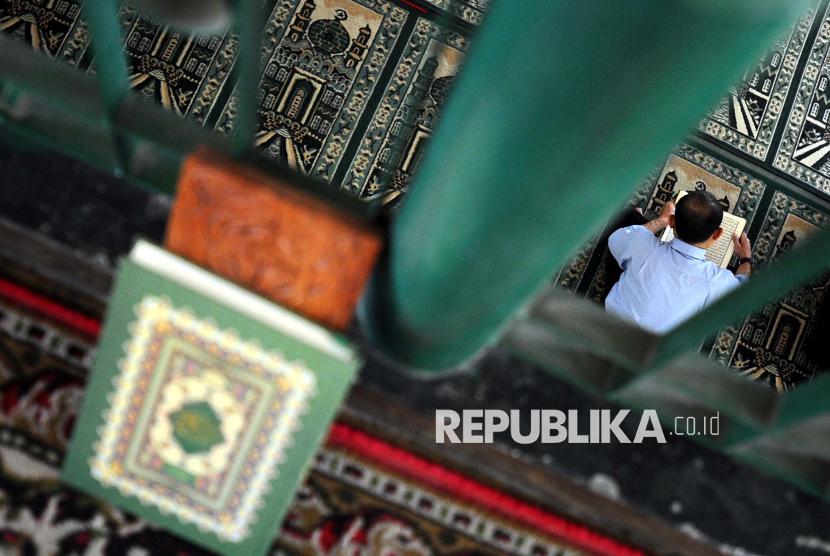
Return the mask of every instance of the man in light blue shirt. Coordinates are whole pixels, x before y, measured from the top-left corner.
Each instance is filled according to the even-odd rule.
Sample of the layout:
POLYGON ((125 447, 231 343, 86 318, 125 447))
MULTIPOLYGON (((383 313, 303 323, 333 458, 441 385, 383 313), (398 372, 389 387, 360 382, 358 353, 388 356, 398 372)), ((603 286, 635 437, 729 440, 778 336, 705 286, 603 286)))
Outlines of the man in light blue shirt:
POLYGON ((677 203, 667 202, 659 217, 642 225, 627 226, 616 231, 608 239, 609 252, 623 270, 619 280, 610 291, 605 302, 607 311, 657 333, 665 333, 747 279, 752 269, 751 246, 745 233, 739 238, 732 234, 739 265, 734 274, 705 260, 705 252, 724 232, 720 226, 724 215, 721 206, 712 194, 704 191, 695 191, 686 195, 677 203), (675 239, 664 244, 655 235, 667 226, 672 227, 675 239))

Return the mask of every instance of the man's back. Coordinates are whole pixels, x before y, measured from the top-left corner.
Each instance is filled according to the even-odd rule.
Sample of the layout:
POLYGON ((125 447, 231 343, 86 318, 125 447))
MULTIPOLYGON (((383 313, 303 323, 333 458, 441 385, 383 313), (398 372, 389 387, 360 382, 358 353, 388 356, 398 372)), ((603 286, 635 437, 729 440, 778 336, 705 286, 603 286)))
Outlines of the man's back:
POLYGON ((705 250, 676 239, 663 245, 652 232, 642 226, 632 226, 615 231, 608 240, 609 250, 624 271, 619 281, 613 287, 606 300, 606 310, 654 332, 664 333, 702 309, 715 300, 740 284, 741 279, 705 259, 705 250))

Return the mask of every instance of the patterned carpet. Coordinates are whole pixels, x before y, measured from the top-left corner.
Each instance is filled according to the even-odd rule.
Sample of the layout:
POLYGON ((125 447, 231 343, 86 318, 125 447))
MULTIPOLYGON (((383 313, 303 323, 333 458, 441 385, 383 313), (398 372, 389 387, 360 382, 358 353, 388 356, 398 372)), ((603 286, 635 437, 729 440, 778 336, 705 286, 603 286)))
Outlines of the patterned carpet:
MULTIPOLYGON (((684 144, 673 150, 662 167, 657 168, 645 179, 627 205, 641 208, 648 219, 654 219, 660 212, 664 204, 680 191, 706 190, 714 194, 726 211, 746 218, 750 228, 766 187, 764 183, 726 164, 690 145, 684 144)), ((556 282, 560 287, 573 291, 584 291, 587 297, 599 302, 605 292, 604 267, 605 252, 598 252, 596 248, 601 232, 560 272, 556 282)))
MULTIPOLYGON (((704 189, 713 192, 728 211, 748 218, 747 229, 759 272, 782 259, 816 229, 827 227, 830 213, 830 103, 827 91, 830 81, 830 1, 814 0, 796 23, 748 69, 699 123, 694 135, 678 147, 643 182, 627 205, 641 208, 649 219, 654 218, 664 203, 678 190, 704 189)), ((826 272, 780 296, 777 300, 747 314, 740 325, 725 328, 711 341, 702 341, 701 354, 782 392, 816 375, 830 364, 820 340, 828 333, 828 309, 824 309, 830 276, 826 272)), ((563 290, 599 302, 606 290, 604 266, 605 247, 599 243, 605 230, 597 231, 560 271, 553 282, 563 290)))
MULTIPOLYGON (((257 95, 260 108, 256 145, 262 152, 308 174, 330 182, 342 157, 343 150, 354 132, 354 124, 361 116, 395 45, 407 17, 407 12, 386 2, 375 0, 285 0, 277 3, 265 33, 268 54, 257 95)), ((232 97, 219 120, 217 130, 233 135, 236 125, 236 98, 232 97)))
MULTIPOLYGON (((423 0, 424 6, 381 0, 269 0, 265 6, 270 15, 262 35, 262 72, 256 98, 258 105, 256 145, 265 154, 364 199, 380 199, 391 212, 397 210, 425 153, 455 79, 471 46, 469 36, 490 4, 484 0, 423 0)), ((813 0, 805 14, 755 63, 698 124, 695 138, 680 146, 644 180, 629 202, 653 217, 672 192, 705 188, 715 193, 729 211, 748 218, 748 232, 762 269, 816 227, 823 226, 830 211, 830 60, 830 1, 813 0)), ((133 91, 175 113, 226 134, 235 134, 237 102, 233 72, 239 37, 229 30, 212 34, 185 33, 125 5, 120 9, 120 21, 133 91)), ((747 316, 742 327, 726 329, 703 351, 717 361, 782 390, 811 377, 820 369, 806 349, 822 312, 826 284, 819 278, 782 296, 779 302, 747 316)), ((81 3, 74 0, 0 0, 0 30, 48 55, 94 72, 96 64, 89 50, 89 34, 81 3)), ((555 284, 577 295, 600 301, 606 289, 603 246, 597 246, 599 231, 556 276, 555 284)))
POLYGON ((801 62, 803 69, 795 96, 791 101, 783 133, 774 162, 774 167, 801 182, 826 194, 830 192, 830 148, 828 148, 827 127, 830 123, 830 98, 827 94, 827 88, 830 81, 830 64, 827 59, 830 52, 830 4, 822 10, 823 17, 819 22, 817 34, 801 62))
MULTIPOLYGON (((809 335, 818 333, 814 329, 830 286, 830 273, 825 272, 814 280, 781 296, 777 302, 767 304, 758 312, 751 313, 738 328, 727 327, 719 334, 710 357, 737 370, 742 374, 764 382, 780 390, 813 377, 820 369, 804 346, 809 335)), ((761 269, 780 262, 786 253, 821 227, 828 227, 828 215, 776 190, 753 248, 753 254, 761 269)))
MULTIPOLYGON (((710 154, 690 144, 682 144, 668 156, 664 165, 656 168, 642 183, 627 205, 641 208, 648 219, 656 217, 665 202, 678 191, 699 189, 712 192, 721 202, 724 209, 747 219, 747 232, 752 242, 758 272, 779 260, 817 229, 828 226, 828 205, 792 187, 784 188, 769 179, 764 180, 723 161, 720 154, 710 154)), ((742 374, 763 382, 780 391, 788 390, 800 382, 811 378, 822 369, 813 359, 809 345, 811 336, 825 332, 816 332, 830 282, 830 275, 825 274, 785 294, 776 301, 746 316, 741 326, 724 328, 713 343, 703 342, 702 354, 742 374)), ((604 230, 595 235, 557 275, 555 286, 599 303, 606 290, 604 266, 606 253, 597 243, 604 230)))
MULTIPOLYGON (((624 556, 641 556, 640 552, 427 461, 340 422, 332 428, 327 444, 318 454, 304 486, 299 491, 271 553, 281 555, 326 556, 467 556, 480 555, 549 556, 590 554, 624 556)), ((82 398, 99 324, 0 279, 0 552, 5 556, 105 555, 109 556, 198 555, 207 553, 147 523, 59 484, 59 469, 82 398)))
POLYGON ((187 35, 172 28, 125 5, 119 14, 131 88, 139 95, 156 102, 169 111, 194 120, 203 124, 228 79, 238 51, 238 37, 226 30, 218 34, 187 35))
POLYGON ((403 196, 426 151, 426 146, 437 122, 442 108, 469 47, 469 41, 457 33, 442 28, 423 18, 419 18, 395 70, 393 78, 382 98, 359 145, 355 158, 346 174, 342 187, 361 198, 372 199, 385 194, 387 204, 403 196))
MULTIPOLYGON (((678 147, 645 179, 627 205, 642 208, 647 218, 654 218, 664 203, 678 190, 703 189, 713 192, 728 211, 745 217, 758 273, 783 258, 815 230, 827 227, 830 208, 830 101, 826 91, 830 84, 830 1, 813 0, 806 11, 778 41, 756 61, 699 123, 694 137, 678 147)), ((820 339, 827 334, 830 308, 824 309, 830 278, 825 272, 744 316, 741 325, 724 328, 712 341, 702 341, 701 353, 743 375, 763 382, 783 392, 823 371, 830 363, 820 339)), ((597 231, 561 270, 554 280, 556 287, 599 302, 606 290, 604 264, 605 246, 598 244, 605 230, 597 231)))
POLYGON ((796 70, 815 19, 819 2, 814 0, 805 14, 795 24, 790 32, 779 39, 776 44, 763 55, 753 67, 748 68, 742 79, 731 87, 728 92, 699 124, 697 129, 718 141, 741 151, 754 159, 763 161, 771 151, 774 135, 781 118, 785 102, 796 74, 796 70))
POLYGON ((48 56, 67 62, 76 66, 88 47, 89 35, 88 26, 80 17, 82 2, 74 0, 62 0, 51 2, 46 6, 20 0, 1 0, 0 5, 0 29, 18 41, 30 44, 35 51, 41 52, 48 56))
MULTIPOLYGON (((422 158, 445 101, 470 45, 467 37, 489 7, 486 0, 424 0, 430 10, 408 3, 396 3, 386 0, 266 0, 265 5, 270 12, 262 37, 262 71, 257 91, 258 119, 255 144, 263 154, 364 198, 381 198, 389 211, 397 209, 422 158)), ((170 111, 227 135, 236 134, 238 102, 234 69, 239 47, 239 35, 230 29, 208 34, 183 31, 123 3, 119 16, 130 85, 134 92, 170 111)), ((81 2, 74 0, 0 0, 0 30, 39 51, 95 74, 97 63, 90 49, 90 35, 81 2)))

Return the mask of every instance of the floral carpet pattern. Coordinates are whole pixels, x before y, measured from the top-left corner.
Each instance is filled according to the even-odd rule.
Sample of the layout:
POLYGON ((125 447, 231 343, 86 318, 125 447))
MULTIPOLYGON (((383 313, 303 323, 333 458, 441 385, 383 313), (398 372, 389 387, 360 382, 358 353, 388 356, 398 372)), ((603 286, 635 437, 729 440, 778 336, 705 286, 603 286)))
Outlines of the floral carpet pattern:
MULTIPOLYGON (((427 461, 344 424, 336 423, 297 495, 271 553, 283 556, 574 556, 594 554, 602 556, 643 556, 639 551, 427 461)), ((0 280, 0 386, 0 554, 7 556, 147 556, 158 555, 195 556, 209 553, 116 508, 68 488, 59 482, 59 471, 84 394, 85 381, 94 353, 95 321, 86 320, 34 295, 15 295, 16 303, 4 297, 4 292, 21 290, 0 280), (44 305, 50 316, 41 314, 44 305)))

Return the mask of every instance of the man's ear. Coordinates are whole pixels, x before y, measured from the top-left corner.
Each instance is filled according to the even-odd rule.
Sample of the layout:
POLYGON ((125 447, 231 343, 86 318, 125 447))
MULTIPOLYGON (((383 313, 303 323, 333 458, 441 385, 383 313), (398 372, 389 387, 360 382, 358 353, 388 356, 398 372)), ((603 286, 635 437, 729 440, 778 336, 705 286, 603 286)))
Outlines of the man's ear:
POLYGON ((675 216, 674 214, 670 214, 668 217, 668 224, 670 228, 674 229, 675 227, 675 216))
POLYGON ((723 228, 719 227, 713 234, 712 237, 712 241, 716 241, 721 237, 724 232, 723 228))

